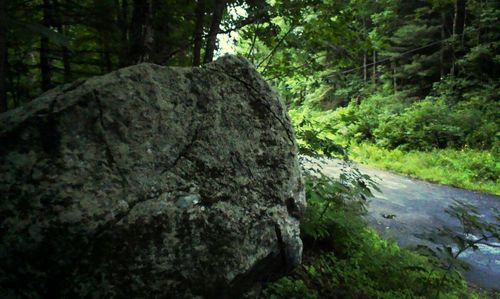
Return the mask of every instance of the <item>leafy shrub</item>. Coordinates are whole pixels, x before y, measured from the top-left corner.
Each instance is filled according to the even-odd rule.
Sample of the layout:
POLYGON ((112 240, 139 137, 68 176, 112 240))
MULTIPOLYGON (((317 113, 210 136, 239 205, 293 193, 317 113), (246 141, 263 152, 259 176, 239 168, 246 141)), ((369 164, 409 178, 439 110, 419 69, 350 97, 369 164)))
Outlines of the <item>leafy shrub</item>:
POLYGON ((377 140, 377 144, 389 148, 393 148, 400 147, 404 149, 415 149, 428 150, 434 148, 444 148, 450 146, 455 146, 463 144, 463 133, 450 108, 445 104, 443 100, 432 98, 427 98, 426 100, 418 102, 405 109, 400 115, 394 116, 379 124, 378 128, 374 130, 374 134, 377 140))
POLYGON ((294 299, 314 299, 318 298, 317 293, 313 290, 309 289, 302 280, 289 277, 284 277, 278 281, 268 286, 264 293, 264 298, 275 299, 285 298, 294 299))
POLYGON ((306 155, 312 157, 322 157, 322 156, 330 158, 334 157, 341 158, 345 157, 345 152, 342 146, 340 146, 330 137, 335 133, 336 129, 330 126, 328 122, 322 122, 312 121, 306 113, 296 112, 291 113, 295 134, 299 147, 299 153, 302 155, 306 155))
POLYGON ((334 184, 332 179, 322 175, 314 166, 306 170, 306 193, 309 205, 301 226, 301 232, 305 245, 304 264, 288 276, 268 285, 263 292, 263 298, 437 298, 467 298, 475 296, 467 293, 467 286, 459 273, 449 275, 428 258, 398 247, 395 243, 381 239, 373 230, 369 229, 361 216, 364 210, 366 192, 370 182, 369 178, 359 176, 357 171, 343 179, 343 183, 334 184), (347 191, 346 196, 340 196, 347 191))
POLYGON ((379 126, 382 123, 393 115, 400 113, 406 105, 397 95, 389 94, 375 94, 375 95, 362 99, 358 104, 355 102, 351 102, 345 112, 340 111, 339 116, 342 116, 336 120, 347 128, 345 136, 346 138, 356 140, 375 140, 374 132, 379 126), (348 115, 350 117, 344 117, 348 115))
MULTIPOLYGON (((342 98, 345 103, 345 97, 351 96, 348 106, 320 112, 314 101, 306 102, 300 109, 306 112, 309 118, 314 118, 322 125, 328 125, 335 129, 334 134, 342 136, 345 140, 360 142, 369 141, 390 149, 399 148, 403 150, 430 150, 436 148, 454 148, 459 149, 465 146, 478 149, 492 149, 500 143, 500 103, 497 98, 499 87, 498 83, 481 83, 458 78, 448 77, 434 84, 431 95, 420 100, 409 97, 406 92, 391 93, 383 89, 373 91, 372 95, 367 95, 367 87, 360 88, 359 93, 352 93, 342 94, 343 89, 329 92, 342 98)), ((310 98, 326 98, 313 94, 310 98)), ((329 106, 324 103, 323 108, 329 106)))
POLYGON ((486 88, 487 92, 475 93, 469 93, 465 95, 471 100, 458 103, 455 107, 455 119, 462 129, 464 136, 463 144, 473 148, 482 149, 491 149, 499 142, 500 136, 500 102, 499 102, 487 97, 491 95, 484 94, 491 92, 486 88))

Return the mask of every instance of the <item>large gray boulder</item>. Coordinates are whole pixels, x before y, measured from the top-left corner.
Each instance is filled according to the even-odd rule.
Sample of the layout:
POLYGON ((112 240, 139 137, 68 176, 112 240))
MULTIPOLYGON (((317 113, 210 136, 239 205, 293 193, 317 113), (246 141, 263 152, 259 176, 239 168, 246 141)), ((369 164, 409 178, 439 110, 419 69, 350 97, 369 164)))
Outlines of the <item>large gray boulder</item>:
POLYGON ((301 262, 302 245, 299 235, 299 218, 305 207, 305 203, 293 132, 285 109, 276 95, 248 62, 241 58, 227 56, 200 68, 174 68, 143 64, 51 90, 24 107, 2 114, 0 120, 0 298, 236 298, 259 286, 260 282, 274 278, 301 262))

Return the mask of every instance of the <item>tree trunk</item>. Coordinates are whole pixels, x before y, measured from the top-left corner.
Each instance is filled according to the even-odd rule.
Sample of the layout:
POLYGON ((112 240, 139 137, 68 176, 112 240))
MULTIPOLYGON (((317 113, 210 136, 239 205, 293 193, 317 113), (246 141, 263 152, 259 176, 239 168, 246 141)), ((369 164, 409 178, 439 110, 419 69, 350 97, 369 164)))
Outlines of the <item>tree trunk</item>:
MULTIPOLYGON (((5 89, 7 96, 7 103, 11 101, 13 105, 13 108, 17 108, 20 104, 18 97, 16 99, 15 95, 16 93, 14 89, 14 83, 13 72, 12 72, 10 64, 8 50, 9 48, 8 39, 6 44, 5 61, 5 66, 6 76, 4 84, 5 84, 5 89), (10 90, 10 94, 8 93, 10 90)), ((8 104, 7 107, 8 109, 8 104)))
MULTIPOLYGON (((40 61, 41 83, 41 87, 42 91, 48 90, 52 87, 51 78, 51 68, 49 56, 49 42, 48 37, 42 36, 40 42, 40 61)), ((42 23, 44 27, 49 28, 51 24, 50 15, 51 6, 49 0, 43 0, 43 18, 42 23)))
POLYGON ((446 42, 444 41, 445 37, 445 30, 446 16, 444 12, 442 12, 441 15, 441 41, 440 60, 440 79, 443 79, 445 75, 444 56, 445 52, 446 42))
POLYGON ((251 60, 252 63, 254 63, 254 57, 253 53, 255 46, 257 38, 258 32, 257 27, 254 31, 254 34, 251 43, 250 47, 246 55, 246 58, 251 60))
POLYGON ((376 73, 377 59, 377 55, 376 51, 373 51, 373 56, 372 61, 373 59, 372 72, 372 81, 375 85, 376 81, 376 73))
POLYGON ((6 79, 7 75, 7 36, 6 21, 5 23, 6 17, 6 0, 0 0, 0 112, 4 112, 8 110, 7 101, 6 79))
POLYGON ((465 34, 466 30, 467 12, 467 6, 465 1, 463 1, 463 12, 464 10, 463 21, 462 32, 461 39, 461 43, 462 49, 465 45, 465 34))
POLYGON ((391 65, 391 66, 393 70, 393 86, 394 92, 397 92, 397 83, 396 72, 397 74, 396 67, 396 61, 393 59, 392 58, 391 65))
POLYGON ((64 82, 67 83, 72 81, 71 67, 70 58, 70 52, 68 48, 67 47, 63 47, 63 54, 62 52, 63 60, 63 66, 64 72, 63 74, 64 78, 64 82))
POLYGON ((215 48, 216 50, 217 35, 220 29, 220 25, 226 6, 226 0, 216 0, 214 10, 212 16, 212 20, 210 30, 207 39, 204 60, 204 64, 212 61, 214 56, 215 48))
POLYGON ((458 11, 458 0, 455 0, 454 3, 454 8, 453 23, 452 34, 454 40, 457 31, 457 27, 458 11))
MULTIPOLYGON (((367 80, 367 54, 366 49, 363 54, 363 79, 365 83, 367 80)), ((366 34, 366 20, 363 16, 362 24, 363 22, 363 34, 366 34)))
POLYGON ((456 39, 458 40, 460 36, 462 36, 465 30, 466 14, 466 0, 457 0, 456 7, 457 12, 456 27, 456 39))
POLYGON ((102 67, 103 73, 108 73, 112 71, 113 69, 111 55, 109 47, 109 43, 107 38, 105 37, 103 37, 103 50, 101 54, 102 62, 102 67))
POLYGON ((153 53, 154 47, 153 17, 153 7, 152 0, 134 0, 133 11, 130 34, 131 44, 128 57, 128 64, 133 64, 151 61, 153 53))
MULTIPOLYGON (((65 46, 62 46, 62 54, 63 70, 64 82, 66 83, 71 82, 71 70, 70 57, 70 53, 69 49, 65 46)), ((64 28, 62 24, 62 13, 59 6, 58 0, 52 0, 53 5, 57 18, 56 16, 55 24, 57 27, 58 31, 60 34, 64 34, 64 28)))
MULTIPOLYGON (((476 45, 479 46, 481 42, 482 31, 481 20, 479 19, 477 23, 477 41, 476 45)), ((480 5, 479 18, 481 18, 481 16, 483 13, 484 9, 483 5, 483 1, 481 0, 480 1, 480 5)))
POLYGON ((366 50, 363 55, 363 79, 366 83, 367 79, 367 57, 366 50))
POLYGON ((454 0, 454 12, 453 19, 452 32, 451 51, 451 62, 450 75, 454 77, 455 71, 455 43, 457 31, 458 8, 458 0, 454 0))
POLYGON ((127 0, 115 0, 115 6, 117 18, 117 26, 120 30, 120 44, 118 48, 118 54, 119 66, 123 67, 127 65, 127 61, 129 41, 129 26, 128 13, 129 5, 127 0))
POLYGON ((205 0, 198 0, 197 3, 196 12, 195 29, 193 39, 194 43, 193 50, 193 66, 199 66, 201 63, 201 53, 203 37, 204 22, 205 10, 205 0))

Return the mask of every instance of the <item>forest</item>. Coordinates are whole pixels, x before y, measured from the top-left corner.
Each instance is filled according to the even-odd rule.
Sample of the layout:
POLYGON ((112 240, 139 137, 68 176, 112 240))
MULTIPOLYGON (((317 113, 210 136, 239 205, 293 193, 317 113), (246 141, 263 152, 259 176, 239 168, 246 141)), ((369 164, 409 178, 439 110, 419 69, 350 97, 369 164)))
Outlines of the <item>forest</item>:
POLYGON ((307 130, 308 126, 321 131, 320 137, 345 146, 350 145, 352 157, 363 162, 433 181, 465 188, 499 193, 496 181, 498 177, 498 108, 498 3, 494 1, 437 0, 421 1, 156 1, 14 1, 2 1, 0 43, 0 109, 5 111, 22 105, 52 87, 107 72, 140 62, 148 62, 176 66, 195 66, 212 61, 214 56, 229 52, 244 56, 253 62, 258 70, 280 93, 288 106, 295 125, 307 130), (219 38, 225 40, 219 50, 219 38))
MULTIPOLYGON (((288 110, 299 146, 299 154, 310 157, 335 157, 446 185, 500 195, 500 26, 500 1, 490 0, 123 0, 0 0, 0 112, 7 112, 23 106, 52 88, 141 63, 180 67, 199 67, 226 54, 235 54, 246 58, 278 93, 288 110)), ((447 232, 446 237, 459 246, 458 254, 446 244, 436 252, 428 248, 416 251, 404 249, 392 241, 383 239, 363 221, 368 198, 377 187, 372 180, 354 169, 345 174, 341 182, 305 170, 308 209, 301 225, 301 235, 304 242, 304 264, 285 277, 266 286, 261 295, 266 298, 480 298, 498 295, 495 291, 481 289, 465 281, 458 256, 467 249, 476 250, 483 240, 469 240, 463 235, 447 232)), ((447 212, 458 218, 462 225, 498 241, 500 235, 498 214, 495 223, 481 223, 481 214, 469 205, 457 205, 447 212)))

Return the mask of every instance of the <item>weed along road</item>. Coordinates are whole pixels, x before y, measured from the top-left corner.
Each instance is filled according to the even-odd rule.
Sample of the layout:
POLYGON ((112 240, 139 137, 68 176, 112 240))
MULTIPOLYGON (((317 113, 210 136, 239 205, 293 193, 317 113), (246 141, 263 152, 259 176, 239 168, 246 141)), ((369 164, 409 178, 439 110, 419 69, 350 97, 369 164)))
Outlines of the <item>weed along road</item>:
MULTIPOLYGON (((443 244, 430 242, 421 234, 438 227, 447 227, 457 232, 462 231, 458 220, 448 215, 444 210, 458 200, 475 205, 482 216, 482 220, 496 225, 500 225, 493 216, 492 209, 500 209, 500 196, 493 195, 450 187, 426 182, 359 165, 359 169, 362 173, 370 175, 379 185, 381 192, 374 191, 374 196, 369 202, 367 219, 371 227, 379 231, 384 238, 395 240, 403 247, 411 247, 421 244, 428 246, 435 247, 443 244)), ((500 289, 500 244, 496 239, 496 242, 488 242, 494 247, 479 245, 479 250, 475 251, 470 249, 460 254, 459 258, 468 263, 470 267, 465 276, 468 281, 480 287, 500 289)), ((339 175, 341 167, 339 160, 328 160, 323 166, 323 171, 326 175, 335 176, 339 175)), ((456 251, 457 246, 450 244, 446 244, 452 247, 456 251)))

